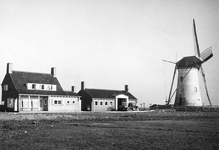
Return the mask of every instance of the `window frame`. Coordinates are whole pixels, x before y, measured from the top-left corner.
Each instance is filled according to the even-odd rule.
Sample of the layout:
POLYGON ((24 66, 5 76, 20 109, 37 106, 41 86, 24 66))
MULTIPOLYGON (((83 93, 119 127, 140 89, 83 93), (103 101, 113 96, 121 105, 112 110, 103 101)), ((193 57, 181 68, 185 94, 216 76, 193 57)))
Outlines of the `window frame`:
POLYGON ((5 84, 3 87, 4 91, 8 91, 8 84, 5 84))
POLYGON ((36 90, 36 84, 32 84, 31 87, 33 90, 36 90))
POLYGON ((62 105, 63 104, 62 99, 54 99, 53 101, 53 105, 62 105))

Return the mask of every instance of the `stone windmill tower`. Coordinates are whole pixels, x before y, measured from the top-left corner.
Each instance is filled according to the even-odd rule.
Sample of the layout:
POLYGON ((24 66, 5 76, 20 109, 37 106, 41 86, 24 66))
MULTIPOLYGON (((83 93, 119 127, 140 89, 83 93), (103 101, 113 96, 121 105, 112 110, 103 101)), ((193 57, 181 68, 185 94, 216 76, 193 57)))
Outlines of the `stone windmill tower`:
POLYGON ((184 57, 176 63, 173 76, 171 87, 167 104, 169 104, 172 97, 176 92, 176 94, 174 106, 201 106, 203 105, 201 97, 199 81, 199 73, 201 73, 204 83, 207 97, 210 104, 211 105, 210 97, 209 96, 207 87, 206 82, 205 74, 203 69, 202 64, 208 60, 213 56, 212 49, 211 47, 210 47, 201 53, 200 52, 199 47, 196 30, 195 21, 193 20, 194 33, 195 47, 195 56, 192 56, 184 57), (174 80, 176 72, 177 69, 178 71, 178 75, 177 88, 174 92, 172 96, 171 95, 174 80))

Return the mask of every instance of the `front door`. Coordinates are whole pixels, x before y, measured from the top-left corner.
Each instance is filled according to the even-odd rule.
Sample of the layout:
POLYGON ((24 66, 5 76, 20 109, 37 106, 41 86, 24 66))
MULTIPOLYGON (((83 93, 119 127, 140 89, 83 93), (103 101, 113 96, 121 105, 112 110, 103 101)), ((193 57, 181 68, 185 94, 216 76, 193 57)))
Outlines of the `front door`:
POLYGON ((48 96, 40 96, 40 110, 43 111, 48 111, 48 96))

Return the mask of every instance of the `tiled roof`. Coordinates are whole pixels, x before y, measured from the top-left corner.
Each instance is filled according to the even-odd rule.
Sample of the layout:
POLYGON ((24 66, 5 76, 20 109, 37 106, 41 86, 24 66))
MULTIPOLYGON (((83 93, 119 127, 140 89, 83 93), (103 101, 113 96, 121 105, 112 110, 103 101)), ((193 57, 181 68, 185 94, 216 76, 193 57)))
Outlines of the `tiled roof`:
POLYGON ((51 95, 66 95, 66 94, 63 90, 59 82, 55 76, 54 78, 52 74, 39 73, 27 72, 16 71, 12 71, 12 74, 10 74, 12 80, 14 85, 17 90, 19 94, 34 94, 51 95), (26 86, 27 83, 31 83, 48 84, 52 84, 57 86, 57 91, 32 90, 28 90, 26 86))
POLYGON ((65 95, 74 96, 79 96, 79 94, 77 93, 75 93, 71 91, 63 91, 67 94, 65 95))
POLYGON ((112 90, 96 89, 85 89, 86 92, 93 98, 114 98, 116 95, 123 94, 129 97, 129 99, 138 99, 134 97, 131 93, 121 90, 112 90))

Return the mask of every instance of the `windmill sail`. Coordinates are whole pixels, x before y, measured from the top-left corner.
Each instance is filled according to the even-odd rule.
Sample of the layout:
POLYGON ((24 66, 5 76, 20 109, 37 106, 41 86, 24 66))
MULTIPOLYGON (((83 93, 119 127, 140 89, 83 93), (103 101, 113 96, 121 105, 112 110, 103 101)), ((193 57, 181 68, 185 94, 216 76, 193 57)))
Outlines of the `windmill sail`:
MULTIPOLYGON (((174 101, 174 106, 178 107, 191 106, 203 106, 200 87, 199 80, 199 78, 200 72, 203 79, 206 93, 210 105, 212 105, 210 99, 207 87, 205 74, 203 69, 202 64, 203 63, 209 60, 213 55, 212 51, 212 47, 210 47, 201 53, 200 52, 196 30, 195 21, 193 18, 193 26, 194 42, 195 50, 194 48, 195 55, 186 57, 183 57, 182 59, 175 63, 176 65, 175 67, 171 85, 169 95, 167 102, 167 104, 169 104, 174 94, 176 93, 175 102, 174 101), (173 84, 176 72, 177 69, 178 71, 178 79, 177 86, 176 90, 172 93, 173 84)), ((164 61, 172 63, 174 62, 172 62, 164 60, 164 61)))
POLYGON ((174 72, 173 76, 170 90, 168 99, 167 104, 168 106, 171 100, 171 95, 174 81, 176 72, 177 66, 175 66, 174 71, 174 72))
MULTIPOLYGON (((199 46, 198 41, 196 30, 195 21, 193 18, 194 37, 195 41, 195 53, 197 57, 198 55, 199 59, 201 56, 202 62, 202 63, 206 61, 212 57, 213 56, 212 49, 211 47, 210 47, 204 51, 200 54, 199 46)), ((202 64, 200 67, 202 76, 204 81, 205 88, 207 97, 210 104, 211 105, 210 97, 209 96, 207 87, 205 75, 204 70, 202 66, 202 64)))
POLYGON ((198 41, 196 30, 195 21, 193 18, 193 25, 194 33, 194 37, 195 43, 194 41, 195 47, 194 51, 195 49, 195 55, 199 57, 201 56, 200 53, 198 41))
POLYGON ((201 65, 201 71, 203 78, 206 92, 207 97, 210 105, 212 105, 211 102, 208 92, 206 81, 205 74, 203 69, 201 65))
POLYGON ((201 54, 201 57, 203 62, 205 62, 213 56, 212 49, 212 47, 207 48, 205 51, 204 50, 201 54))

